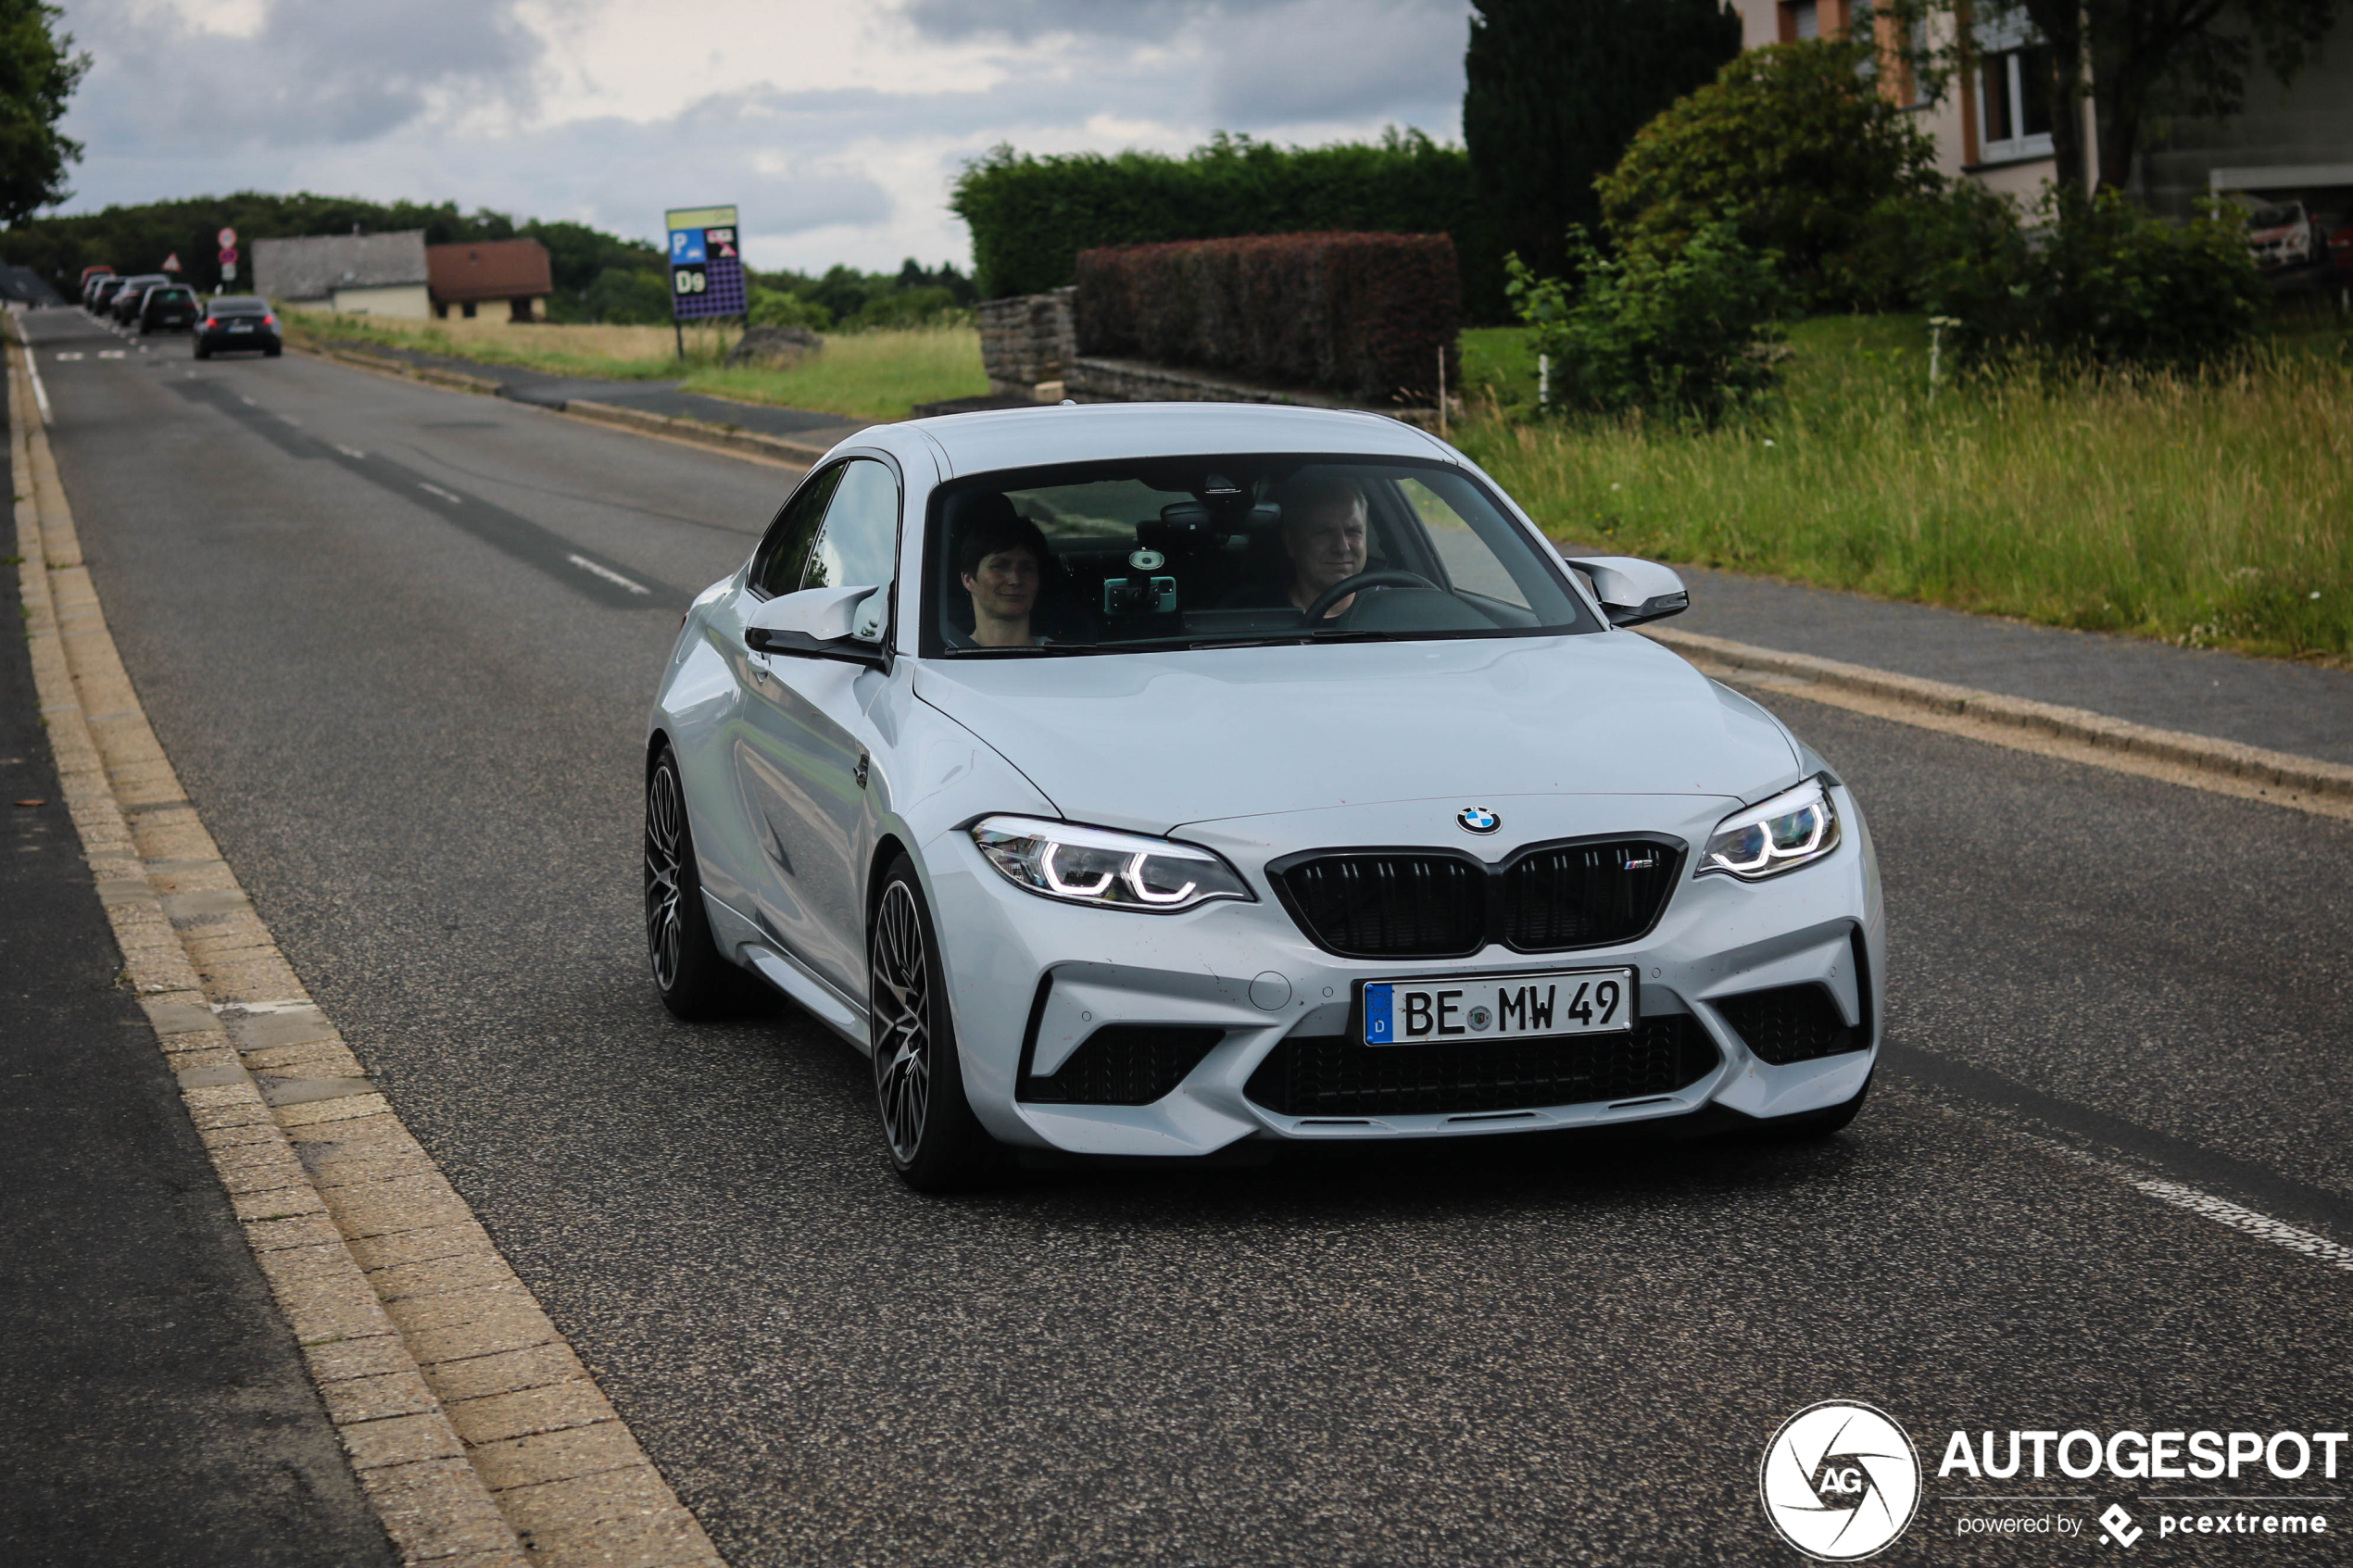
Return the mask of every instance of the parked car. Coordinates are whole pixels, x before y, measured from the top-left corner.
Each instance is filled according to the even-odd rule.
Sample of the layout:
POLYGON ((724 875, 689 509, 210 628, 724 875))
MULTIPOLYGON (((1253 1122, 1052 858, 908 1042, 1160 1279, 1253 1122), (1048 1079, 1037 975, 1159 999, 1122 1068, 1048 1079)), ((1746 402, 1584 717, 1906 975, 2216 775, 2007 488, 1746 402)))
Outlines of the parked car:
POLYGON ((2309 266, 2326 257, 2326 237, 2301 201, 2261 206, 2250 212, 2247 221, 2248 240, 2259 269, 2268 271, 2309 266))
POLYGON ((145 292, 138 315, 139 330, 143 335, 161 331, 193 331, 203 311, 193 290, 180 283, 153 286, 145 292))
POLYGON ((126 277, 109 274, 94 280, 91 286, 89 307, 93 314, 103 316, 109 314, 116 295, 131 281, 126 277))
POLYGON ((92 304, 97 283, 104 279, 114 275, 113 267, 102 264, 84 269, 82 276, 81 290, 82 302, 86 307, 92 304))
POLYGON ((1526 514, 1458 450, 1396 420, 1336 411, 1187 404, 1074 407, 969 414, 870 428, 837 446, 794 489, 746 564, 694 600, 658 686, 645 748, 644 907, 653 985, 683 1018, 725 1012, 759 977, 869 1055, 887 1155, 916 1188, 955 1186, 1026 1148, 1092 1156, 1207 1156, 1241 1146, 1477 1136, 1670 1121, 1818 1133, 1844 1125, 1863 1104, 1878 1051, 1886 947, 1871 840, 1847 784, 1773 715, 1629 628, 1688 606, 1674 572, 1629 557, 1562 559, 1526 514))
POLYGON ((126 280, 120 289, 114 295, 111 306, 111 315, 118 325, 130 326, 137 321, 145 294, 151 288, 170 285, 172 281, 165 274, 134 275, 126 280))
POLYGON ((220 352, 258 351, 269 357, 279 357, 283 350, 280 325, 267 302, 256 296, 223 296, 209 301, 195 331, 194 356, 201 360, 220 352))

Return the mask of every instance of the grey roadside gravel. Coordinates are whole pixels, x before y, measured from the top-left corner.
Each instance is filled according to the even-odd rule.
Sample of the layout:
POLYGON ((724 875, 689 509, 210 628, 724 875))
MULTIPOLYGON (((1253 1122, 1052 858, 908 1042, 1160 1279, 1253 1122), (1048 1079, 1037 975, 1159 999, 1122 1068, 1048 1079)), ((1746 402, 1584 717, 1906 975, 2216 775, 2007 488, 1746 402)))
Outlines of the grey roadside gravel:
POLYGON ((1682 568, 1693 608, 1664 625, 1784 651, 1803 653, 2011 696, 2082 709, 2150 726, 2196 734, 2341 763, 2353 763, 2353 671, 2249 658, 2218 650, 2185 649, 2140 639, 2045 627, 1696 568, 1682 568))
MULTIPOLYGON (((1896 1412, 1926 1449, 1955 1426, 2336 1425, 2353 1398, 2353 1277, 2151 1201, 1888 1079, 1850 1134, 1812 1147, 1496 1145, 1297 1162, 1257 1173, 1073 1173, 946 1203, 907 1194, 887 1173, 862 1060, 793 1012, 703 1028, 667 1020, 643 979, 634 883, 642 716, 677 608, 608 608, 343 468, 293 458, 227 404, 170 395, 181 368, 82 365, 54 376, 60 460, 120 641, 180 774, 295 964, 735 1563, 1746 1563, 1785 1561, 1755 1506, 1755 1462, 1772 1428, 1815 1399, 1859 1396, 1896 1412)), ((1891 1026, 1906 1049, 1981 1061, 2352 1196, 2341 1129, 2353 1106, 2334 999, 2353 989, 2343 909, 2353 828, 1789 701, 1779 706, 1856 784, 1881 847, 1896 927, 1891 1026), (2196 851, 2163 862, 2119 850, 2187 837, 2196 851)), ((663 583, 696 585, 740 560, 787 475, 293 358, 208 370, 326 439, 395 451, 663 583)), ((1927 1516, 1882 1562, 2048 1562, 2041 1542, 1951 1537, 1949 1513, 1927 1516)))

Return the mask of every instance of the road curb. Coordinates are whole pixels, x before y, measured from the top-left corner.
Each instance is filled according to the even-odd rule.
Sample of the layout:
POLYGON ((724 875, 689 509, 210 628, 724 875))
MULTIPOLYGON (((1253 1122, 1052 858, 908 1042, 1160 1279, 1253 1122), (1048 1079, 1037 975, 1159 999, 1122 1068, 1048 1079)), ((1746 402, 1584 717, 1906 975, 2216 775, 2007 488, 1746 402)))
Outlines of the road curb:
POLYGON ((19 568, 38 700, 64 795, 132 983, 232 1207, 296 1342, 358 1479, 405 1563, 470 1568, 568 1568, 572 1564, 720 1568, 723 1561, 456 1191, 404 1125, 291 968, 210 837, 150 728, 107 627, 44 433, 31 416, 28 348, 7 345, 19 568))
POLYGON ((1854 694, 1941 717, 2010 729, 2230 784, 2233 793, 2249 793, 2339 815, 2353 799, 2353 767, 2129 721, 2092 711, 2021 698, 1811 656, 1775 650, 1665 627, 1645 627, 1642 633, 1702 663, 1854 694))
MULTIPOLYGON (((560 404, 540 404, 507 397, 522 406, 646 434, 804 469, 823 458, 831 447, 683 417, 668 416, 588 399, 574 399, 560 404)), ((504 383, 489 379, 364 353, 330 345, 287 344, 296 352, 368 371, 478 395, 508 397, 504 383)))

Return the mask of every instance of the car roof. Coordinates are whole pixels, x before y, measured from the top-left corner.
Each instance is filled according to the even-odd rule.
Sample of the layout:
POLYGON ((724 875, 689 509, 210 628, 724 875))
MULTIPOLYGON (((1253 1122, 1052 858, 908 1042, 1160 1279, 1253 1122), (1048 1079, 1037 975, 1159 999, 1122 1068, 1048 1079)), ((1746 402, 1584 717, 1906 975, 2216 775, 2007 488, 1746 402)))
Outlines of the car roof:
POLYGON ((887 428, 926 435, 945 457, 948 476, 1068 462, 1227 453, 1327 453, 1452 459, 1452 452, 1426 433, 1400 420, 1375 413, 1260 404, 1180 402, 1048 406, 933 417, 887 428))

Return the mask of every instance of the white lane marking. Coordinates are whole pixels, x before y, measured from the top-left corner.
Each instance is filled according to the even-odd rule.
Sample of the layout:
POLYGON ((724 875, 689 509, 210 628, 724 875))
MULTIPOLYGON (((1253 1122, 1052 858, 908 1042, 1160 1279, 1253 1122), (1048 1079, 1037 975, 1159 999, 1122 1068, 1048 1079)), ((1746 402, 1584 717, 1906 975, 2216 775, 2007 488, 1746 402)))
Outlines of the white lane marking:
POLYGON ((53 354, 53 358, 59 361, 79 361, 84 358, 84 354, 80 351, 60 351, 53 354))
POLYGON ((274 416, 289 425, 300 428, 300 421, 293 417, 279 413, 274 416))
POLYGON ((650 593, 650 589, 602 565, 577 554, 569 554, 566 559, 597 576, 610 582, 635 594, 646 595, 650 593))
POLYGON ((2026 1134, 2027 1140, 2068 1160, 2093 1168, 2144 1195, 2329 1265, 2353 1273, 2353 1248, 2178 1182, 2152 1175, 2056 1140, 2026 1134))
POLYGON ((239 395, 239 401, 249 407, 259 407, 249 395, 239 395))
POLYGON ((126 356, 126 352, 122 350, 99 350, 96 357, 101 359, 123 359, 126 356))
POLYGON ((354 459, 364 459, 367 455, 364 451, 339 444, 334 444, 336 450, 354 459))
POLYGON ((36 356, 29 352, 24 358, 33 388, 38 411, 42 423, 45 427, 52 422, 50 406, 39 374, 36 356))
POLYGON ((451 504, 462 504, 463 497, 454 493, 427 482, 419 482, 420 488, 451 504))

